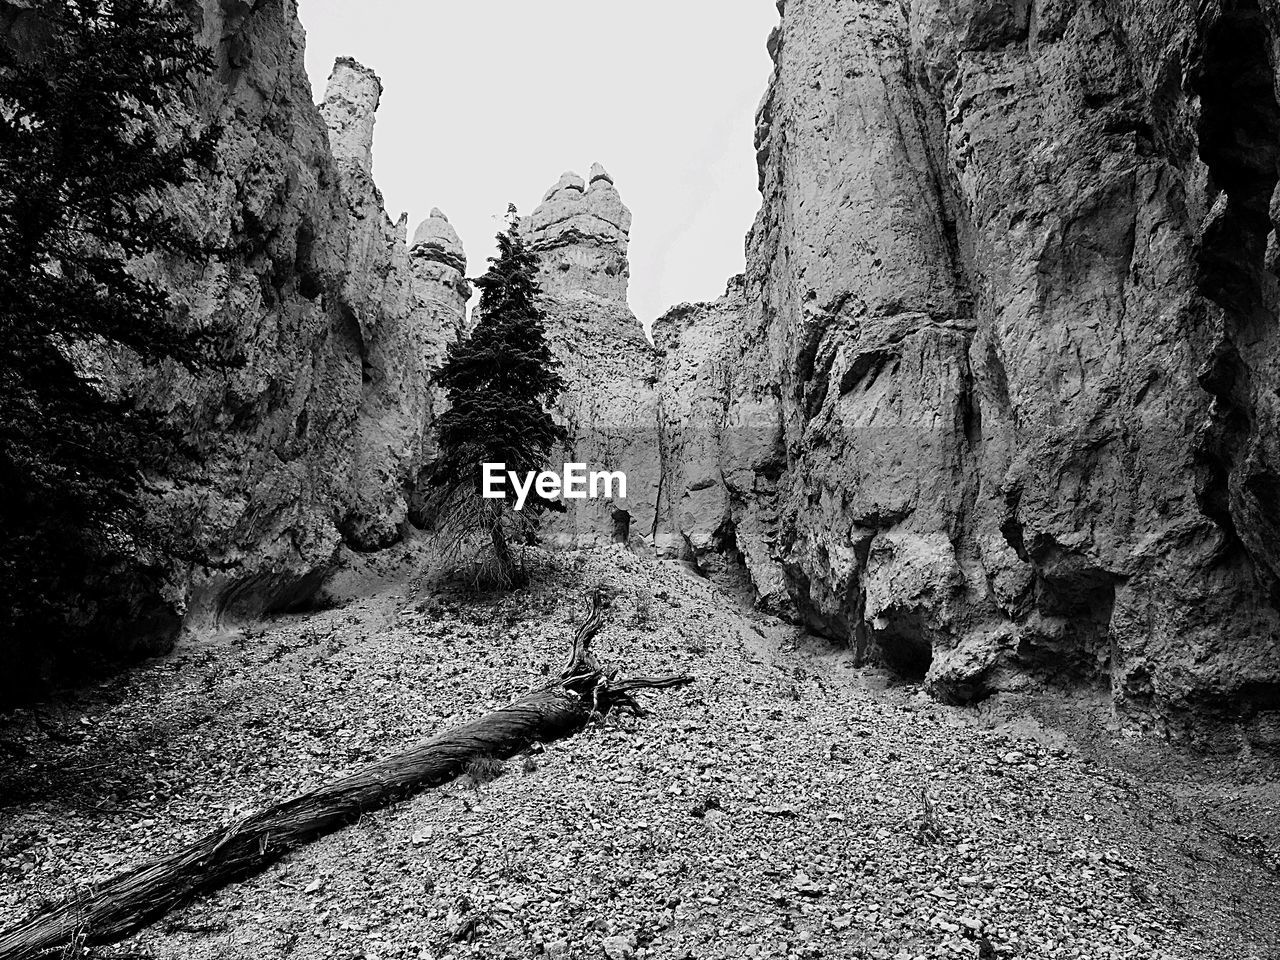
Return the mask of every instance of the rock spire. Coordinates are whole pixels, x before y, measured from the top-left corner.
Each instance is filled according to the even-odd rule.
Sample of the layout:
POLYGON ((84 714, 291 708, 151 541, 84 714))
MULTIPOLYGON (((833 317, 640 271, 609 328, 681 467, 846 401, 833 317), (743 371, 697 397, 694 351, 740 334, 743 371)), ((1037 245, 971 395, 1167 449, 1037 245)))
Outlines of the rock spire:
POLYGON ((380 79, 373 71, 351 58, 341 57, 336 60, 320 110, 329 133, 331 150, 336 161, 353 163, 366 173, 372 173, 372 147, 376 113, 383 90, 380 79))
POLYGON ((612 178, 601 164, 594 163, 587 181, 575 172, 566 172, 545 195, 542 202, 520 225, 524 235, 543 260, 543 284, 548 293, 566 297, 594 296, 621 302, 626 302, 629 274, 628 247, 632 217, 615 186, 612 178))

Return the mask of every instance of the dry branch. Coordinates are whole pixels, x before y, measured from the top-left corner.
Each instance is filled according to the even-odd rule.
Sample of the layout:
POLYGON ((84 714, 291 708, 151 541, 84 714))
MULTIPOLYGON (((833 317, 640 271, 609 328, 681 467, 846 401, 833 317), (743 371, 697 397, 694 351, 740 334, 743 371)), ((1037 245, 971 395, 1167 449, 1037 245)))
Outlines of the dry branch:
POLYGON ((619 709, 641 716, 644 712, 632 694, 638 689, 679 687, 693 681, 684 675, 616 681, 617 671, 604 672, 589 648, 604 619, 601 591, 595 591, 588 620, 576 632, 565 668, 557 679, 476 720, 441 733, 400 754, 364 768, 332 783, 242 819, 227 829, 211 833, 174 854, 143 865, 78 898, 47 909, 0 936, 0 960, 26 960, 47 956, 71 946, 108 944, 123 939, 195 897, 259 872, 296 847, 348 825, 368 813, 454 779, 479 758, 508 759, 537 742, 552 742, 578 733, 594 717, 619 709))

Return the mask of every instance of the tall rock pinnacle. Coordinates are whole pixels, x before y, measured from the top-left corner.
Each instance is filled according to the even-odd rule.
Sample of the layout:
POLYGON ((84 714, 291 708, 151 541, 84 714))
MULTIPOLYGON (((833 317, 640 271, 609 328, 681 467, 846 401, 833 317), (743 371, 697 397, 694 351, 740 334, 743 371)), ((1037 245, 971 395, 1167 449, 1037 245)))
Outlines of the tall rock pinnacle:
POLYGON ((521 229, 530 246, 542 257, 542 281, 548 294, 570 298, 593 296, 625 303, 629 278, 628 248, 631 213, 624 204, 610 176, 599 163, 591 167, 589 182, 574 172, 566 172, 547 193, 532 215, 522 221, 521 229))
POLYGON ((337 59, 321 109, 347 214, 346 257, 342 274, 345 305, 357 325, 361 391, 355 423, 354 477, 339 519, 343 539, 358 550, 378 549, 398 540, 412 505, 407 495, 430 455, 435 396, 430 371, 463 326, 470 289, 465 279, 466 260, 457 234, 437 209, 418 230, 411 250, 406 244, 406 217, 391 221, 372 176, 372 137, 382 85, 373 71, 348 58, 337 59))
POLYGON ((440 264, 453 270, 459 280, 465 274, 467 261, 460 237, 444 213, 438 208, 433 208, 428 218, 419 225, 414 235, 411 248, 411 254, 415 259, 440 264))
POLYGON ((447 345, 460 335, 466 324, 466 304, 473 290, 465 277, 467 262, 462 243, 455 229, 441 210, 433 208, 429 217, 420 224, 414 234, 409 253, 411 306, 425 325, 425 339, 421 347, 429 367, 433 367, 443 359, 447 345))
POLYGON ((653 531, 658 499, 660 471, 657 429, 657 354, 627 302, 630 215, 605 168, 594 163, 587 180, 573 172, 564 173, 532 214, 520 222, 521 235, 540 259, 539 279, 545 294, 542 304, 549 341, 562 366, 567 387, 556 402, 556 418, 567 427, 569 438, 564 459, 604 465, 627 474, 627 492, 609 500, 571 501, 566 511, 547 518, 540 535, 545 542, 567 547, 623 542, 644 550, 653 531))
POLYGON ((372 168, 372 145, 376 114, 383 88, 375 72, 350 58, 343 57, 336 60, 320 110, 328 130, 333 156, 340 162, 353 163, 368 174, 372 168))

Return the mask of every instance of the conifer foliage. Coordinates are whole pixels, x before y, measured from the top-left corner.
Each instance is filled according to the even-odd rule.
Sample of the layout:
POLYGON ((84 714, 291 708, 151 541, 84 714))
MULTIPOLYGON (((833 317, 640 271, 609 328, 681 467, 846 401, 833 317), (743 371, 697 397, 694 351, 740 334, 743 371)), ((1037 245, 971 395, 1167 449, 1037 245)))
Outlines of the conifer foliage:
POLYGON ((0 37, 0 531, 0 655, 11 681, 114 642, 112 635, 143 615, 137 598, 156 585, 144 557, 138 496, 145 477, 176 455, 180 440, 117 385, 106 384, 94 372, 115 357, 150 365, 172 361, 194 370, 214 360, 212 341, 171 324, 167 293, 134 268, 147 255, 199 256, 205 253, 176 222, 164 203, 166 192, 212 164, 217 128, 194 129, 174 107, 213 62, 182 14, 163 0, 36 0, 7 37, 0 37))
POLYGON ((538 259, 520 236, 515 208, 509 207, 508 229, 497 236, 499 250, 485 275, 475 281, 481 292, 477 323, 469 335, 450 346, 437 378, 445 390, 450 407, 438 420, 439 456, 432 481, 441 491, 435 510, 452 546, 460 549, 469 538, 479 533, 492 554, 476 571, 476 585, 508 587, 522 579, 508 541, 527 539, 535 530, 539 513, 564 507, 547 501, 531 499, 523 511, 514 511, 510 500, 482 499, 482 469, 484 463, 500 463, 519 474, 544 469, 548 455, 568 437, 548 409, 566 386, 559 372, 560 363, 551 351, 538 301, 542 293, 537 279, 538 259))

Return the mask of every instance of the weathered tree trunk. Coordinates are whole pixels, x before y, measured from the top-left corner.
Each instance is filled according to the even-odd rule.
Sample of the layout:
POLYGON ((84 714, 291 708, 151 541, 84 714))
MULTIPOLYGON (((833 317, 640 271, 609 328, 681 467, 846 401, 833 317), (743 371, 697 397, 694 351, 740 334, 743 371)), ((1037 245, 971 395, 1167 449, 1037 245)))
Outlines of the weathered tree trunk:
POLYGON ((499 584, 505 587, 516 585, 519 579, 516 562, 507 539, 500 510, 493 521, 490 531, 491 542, 494 554, 499 584))
POLYGON ((71 946, 104 944, 119 941, 195 897, 261 871, 296 847, 355 822, 362 815, 458 777, 474 759, 508 759, 536 742, 551 742, 578 733, 592 718, 616 709, 643 714, 631 693, 638 689, 682 686, 693 681, 686 675, 616 681, 602 670, 588 648, 603 619, 600 592, 595 591, 591 616, 575 635, 570 656, 560 678, 476 720, 441 733, 400 754, 367 767, 330 784, 244 818, 227 829, 210 834, 174 854, 134 869, 84 896, 46 910, 0 936, 0 960, 23 960, 47 956, 71 946))

